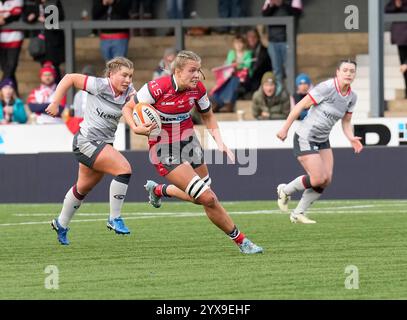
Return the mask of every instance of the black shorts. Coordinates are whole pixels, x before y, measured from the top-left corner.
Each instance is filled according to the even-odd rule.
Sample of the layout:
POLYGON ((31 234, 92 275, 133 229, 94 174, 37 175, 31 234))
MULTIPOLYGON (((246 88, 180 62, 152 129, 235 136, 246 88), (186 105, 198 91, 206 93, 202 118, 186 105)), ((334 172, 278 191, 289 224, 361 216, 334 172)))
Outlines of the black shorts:
POLYGON ((89 140, 80 134, 80 130, 74 137, 73 142, 73 151, 78 161, 88 167, 92 168, 98 154, 102 151, 104 147, 108 144, 112 145, 111 143, 107 143, 103 141, 93 141, 89 140))
POLYGON ((199 167, 204 164, 204 152, 200 143, 195 134, 194 134, 185 140, 174 142, 170 144, 163 144, 157 143, 150 148, 150 159, 161 176, 165 176, 181 164, 187 161, 194 169, 199 167))
POLYGON ((294 144, 293 150, 294 156, 297 157, 308 154, 314 154, 319 153, 319 150, 326 149, 331 149, 329 139, 326 141, 321 143, 310 141, 307 140, 300 137, 299 136, 299 135, 295 133, 293 141, 293 146, 294 144))

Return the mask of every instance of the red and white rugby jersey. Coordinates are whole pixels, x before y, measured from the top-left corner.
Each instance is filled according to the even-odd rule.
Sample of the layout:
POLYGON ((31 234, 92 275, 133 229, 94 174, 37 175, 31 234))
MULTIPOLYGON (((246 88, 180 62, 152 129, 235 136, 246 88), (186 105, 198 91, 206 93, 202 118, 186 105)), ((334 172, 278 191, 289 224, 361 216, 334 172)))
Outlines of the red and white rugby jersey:
MULTIPOLYGON (((202 82, 198 82, 197 88, 179 91, 174 75, 170 75, 148 82, 139 90, 134 98, 135 103, 144 102, 152 105, 156 109, 160 116, 162 124, 162 131, 159 142, 164 143, 170 143, 182 140, 193 134, 193 123, 190 112, 195 106, 199 112, 204 113, 210 111, 210 103, 208 98, 206 89, 202 82)), ((149 140, 150 146, 157 144, 158 140, 149 140)))
MULTIPOLYGON (((23 32, 14 30, 7 29, 7 26, 3 26, 0 30, 0 48, 19 48, 22 44, 24 37, 23 32)), ((6 19, 9 17, 17 17, 21 15, 22 11, 23 4, 23 0, 8 0, 4 1, 0 1, 0 14, 6 19)))

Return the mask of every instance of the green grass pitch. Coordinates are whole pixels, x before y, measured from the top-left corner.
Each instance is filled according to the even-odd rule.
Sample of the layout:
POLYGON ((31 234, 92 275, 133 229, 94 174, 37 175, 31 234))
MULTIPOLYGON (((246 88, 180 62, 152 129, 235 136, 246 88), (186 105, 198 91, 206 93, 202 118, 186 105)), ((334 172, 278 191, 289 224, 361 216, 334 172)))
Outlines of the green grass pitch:
POLYGON ((59 244, 48 222, 60 211, 60 204, 26 205, 0 204, 0 299, 232 299, 407 299, 407 202, 395 200, 383 201, 355 201, 319 201, 310 212, 310 217, 318 222, 314 225, 296 225, 289 222, 288 215, 279 212, 274 201, 242 202, 225 202, 224 206, 230 213, 235 222, 248 237, 265 249, 264 254, 251 256, 242 255, 231 241, 206 218, 201 207, 186 203, 168 202, 158 209, 139 203, 125 203, 122 215, 132 232, 130 236, 120 236, 106 229, 108 204, 84 204, 76 215, 70 226, 69 238, 72 245, 64 247, 59 244), (345 273, 345 268, 352 265, 357 267, 359 289, 346 289, 345 282, 348 276, 357 277, 356 273, 345 273), (50 264, 58 268, 58 289, 47 289, 45 284, 54 273, 45 273, 50 264))

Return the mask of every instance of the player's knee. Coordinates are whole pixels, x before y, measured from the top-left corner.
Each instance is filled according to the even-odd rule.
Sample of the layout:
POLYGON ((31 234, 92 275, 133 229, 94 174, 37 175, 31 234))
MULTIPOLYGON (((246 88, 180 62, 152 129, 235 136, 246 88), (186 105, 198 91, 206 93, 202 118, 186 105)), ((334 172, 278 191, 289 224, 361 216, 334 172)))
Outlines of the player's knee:
POLYGON ((216 204, 218 200, 215 194, 212 190, 208 189, 200 196, 198 200, 203 206, 208 207, 214 207, 216 204))
POLYGON ((324 174, 321 174, 321 175, 314 177, 311 179, 311 183, 313 187, 317 187, 322 186, 326 184, 328 180, 328 175, 324 174))

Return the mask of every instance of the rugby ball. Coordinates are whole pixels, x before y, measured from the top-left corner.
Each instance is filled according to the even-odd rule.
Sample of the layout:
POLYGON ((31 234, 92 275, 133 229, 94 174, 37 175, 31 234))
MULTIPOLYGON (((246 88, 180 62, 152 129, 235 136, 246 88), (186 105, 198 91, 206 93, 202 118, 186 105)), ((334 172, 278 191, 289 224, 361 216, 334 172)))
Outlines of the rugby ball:
POLYGON ((157 127, 151 131, 150 136, 154 137, 158 136, 161 131, 161 122, 159 114, 157 112, 154 107, 149 104, 145 103, 138 103, 133 109, 133 118, 137 126, 144 124, 152 123, 156 123, 157 127))

